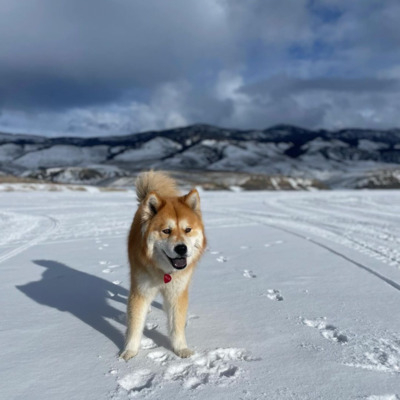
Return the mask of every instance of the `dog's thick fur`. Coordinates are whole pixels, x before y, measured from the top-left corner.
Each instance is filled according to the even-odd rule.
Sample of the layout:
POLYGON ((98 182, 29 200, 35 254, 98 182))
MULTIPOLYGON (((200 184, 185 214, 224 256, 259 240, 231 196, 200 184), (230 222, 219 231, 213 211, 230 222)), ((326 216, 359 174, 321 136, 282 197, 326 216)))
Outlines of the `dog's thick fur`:
POLYGON ((185 335, 185 327, 188 302, 188 288, 195 266, 206 247, 206 241, 200 208, 200 200, 198 192, 194 189, 184 196, 179 194, 175 181, 165 173, 151 171, 140 174, 136 182, 136 190, 139 206, 134 218, 131 228, 128 241, 128 251, 131 274, 131 287, 127 312, 127 330, 125 348, 120 356, 127 361, 138 353, 142 334, 148 309, 153 299, 160 291, 163 296, 165 312, 167 312, 172 348, 179 357, 188 357, 194 353, 187 347, 185 335), (168 283, 164 283, 164 274, 169 274, 173 279, 168 283))

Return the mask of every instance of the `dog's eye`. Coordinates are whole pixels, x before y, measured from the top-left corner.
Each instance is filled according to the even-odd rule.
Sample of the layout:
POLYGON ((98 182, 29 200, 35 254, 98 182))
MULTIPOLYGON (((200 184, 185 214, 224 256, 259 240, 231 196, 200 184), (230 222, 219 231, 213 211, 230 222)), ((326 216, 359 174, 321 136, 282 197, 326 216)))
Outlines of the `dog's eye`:
POLYGON ((161 231, 166 234, 170 234, 171 233, 171 229, 165 229, 161 231))
POLYGON ((189 227, 185 229, 185 233, 187 233, 191 232, 191 227, 190 229, 189 227))

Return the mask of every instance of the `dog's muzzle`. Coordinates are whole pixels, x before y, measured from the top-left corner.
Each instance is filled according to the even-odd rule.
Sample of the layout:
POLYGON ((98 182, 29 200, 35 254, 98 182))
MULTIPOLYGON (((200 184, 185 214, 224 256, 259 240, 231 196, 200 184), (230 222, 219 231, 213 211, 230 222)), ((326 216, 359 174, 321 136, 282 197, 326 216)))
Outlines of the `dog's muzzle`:
POLYGON ((165 253, 166 256, 169 260, 174 269, 180 270, 184 269, 187 265, 187 258, 185 257, 172 258, 170 257, 165 253))
POLYGON ((168 257, 171 263, 174 268, 179 270, 184 269, 187 265, 187 260, 185 257, 179 258, 175 258, 173 259, 168 257))

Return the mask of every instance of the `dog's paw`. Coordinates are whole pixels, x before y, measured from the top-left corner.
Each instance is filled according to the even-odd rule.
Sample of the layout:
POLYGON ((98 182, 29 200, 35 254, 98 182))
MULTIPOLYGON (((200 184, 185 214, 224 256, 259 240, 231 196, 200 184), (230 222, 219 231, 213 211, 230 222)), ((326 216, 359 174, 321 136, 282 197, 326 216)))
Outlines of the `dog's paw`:
POLYGON ((132 358, 135 357, 138 353, 138 351, 128 350, 129 349, 125 350, 120 354, 120 359, 127 361, 132 358))
POLYGON ((191 349, 187 348, 183 348, 185 349, 178 349, 174 351, 177 356, 181 358, 187 358, 193 355, 194 353, 191 349))

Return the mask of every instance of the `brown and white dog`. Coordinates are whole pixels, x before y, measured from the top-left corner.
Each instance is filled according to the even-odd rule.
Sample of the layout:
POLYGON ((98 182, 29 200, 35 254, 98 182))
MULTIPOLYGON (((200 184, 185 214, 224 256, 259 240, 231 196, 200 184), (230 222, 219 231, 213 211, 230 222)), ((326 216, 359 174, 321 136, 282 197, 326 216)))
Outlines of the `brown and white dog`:
POLYGON ((175 181, 165 173, 151 171, 140 174, 136 182, 136 190, 139 206, 131 226, 128 242, 128 251, 131 274, 131 286, 127 311, 127 330, 125 348, 121 355, 126 361, 135 356, 138 352, 147 313, 150 305, 155 296, 161 291, 164 302, 164 308, 168 315, 168 323, 173 351, 181 358, 190 357, 193 353, 187 346, 185 335, 185 328, 188 303, 188 289, 194 269, 206 246, 206 241, 200 208, 200 199, 196 188, 182 197, 179 193, 175 181))

